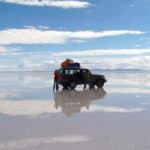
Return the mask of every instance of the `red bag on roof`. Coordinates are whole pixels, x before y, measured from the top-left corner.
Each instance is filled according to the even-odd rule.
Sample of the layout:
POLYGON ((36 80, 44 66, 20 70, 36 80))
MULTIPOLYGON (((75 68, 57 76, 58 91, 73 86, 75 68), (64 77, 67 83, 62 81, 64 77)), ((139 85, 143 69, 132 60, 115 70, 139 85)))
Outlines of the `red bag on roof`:
POLYGON ((67 59, 61 63, 61 67, 64 68, 68 68, 70 65, 71 64, 74 62, 70 59, 67 59))

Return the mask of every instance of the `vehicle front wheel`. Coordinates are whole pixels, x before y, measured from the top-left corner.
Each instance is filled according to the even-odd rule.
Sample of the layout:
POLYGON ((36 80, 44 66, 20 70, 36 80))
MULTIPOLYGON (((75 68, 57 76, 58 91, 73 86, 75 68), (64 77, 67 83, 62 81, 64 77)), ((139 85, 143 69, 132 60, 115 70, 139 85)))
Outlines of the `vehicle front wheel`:
POLYGON ((73 89, 71 90, 75 89, 76 85, 77 84, 73 81, 72 80, 69 84, 70 89, 73 89))
POLYGON ((102 88, 104 84, 105 83, 101 80, 99 80, 96 82, 96 86, 99 88, 102 88))
POLYGON ((94 88, 94 84, 92 82, 90 85, 89 83, 89 88, 92 89, 94 88))

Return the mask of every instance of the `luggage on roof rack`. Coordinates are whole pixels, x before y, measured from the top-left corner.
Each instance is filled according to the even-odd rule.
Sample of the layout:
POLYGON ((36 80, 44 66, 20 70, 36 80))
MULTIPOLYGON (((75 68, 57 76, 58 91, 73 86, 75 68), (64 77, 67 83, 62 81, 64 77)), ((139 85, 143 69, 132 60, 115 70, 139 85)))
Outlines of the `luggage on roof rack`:
POLYGON ((73 61, 74 60, 68 59, 64 60, 61 64, 61 67, 64 68, 68 68, 71 63, 72 65, 73 61))
POLYGON ((71 68, 80 68, 80 63, 76 62, 72 63, 70 63, 69 66, 71 68))

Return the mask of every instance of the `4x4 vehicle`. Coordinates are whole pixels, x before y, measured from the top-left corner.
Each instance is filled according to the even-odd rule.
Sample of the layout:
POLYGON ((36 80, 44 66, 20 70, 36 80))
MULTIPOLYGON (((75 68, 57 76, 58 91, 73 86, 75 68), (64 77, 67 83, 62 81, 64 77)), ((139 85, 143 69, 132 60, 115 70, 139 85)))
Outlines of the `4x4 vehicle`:
POLYGON ((77 85, 82 84, 84 84, 84 86, 89 85, 90 88, 94 88, 92 87, 97 86, 98 88, 102 88, 103 86, 106 81, 105 77, 103 76, 105 75, 100 75, 92 74, 90 71, 90 70, 82 68, 63 68, 59 69, 60 78, 58 82, 59 84, 63 86, 63 88, 67 88, 74 89, 77 85))

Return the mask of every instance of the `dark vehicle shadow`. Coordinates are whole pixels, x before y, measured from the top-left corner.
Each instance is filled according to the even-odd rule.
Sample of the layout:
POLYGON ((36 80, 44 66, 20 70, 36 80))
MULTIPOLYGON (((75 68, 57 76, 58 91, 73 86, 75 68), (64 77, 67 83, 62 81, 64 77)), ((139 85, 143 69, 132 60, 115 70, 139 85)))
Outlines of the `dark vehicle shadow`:
POLYGON ((61 110, 66 116, 70 116, 73 115, 73 114, 81 111, 81 108, 86 107, 84 108, 89 109, 90 105, 92 102, 93 101, 102 99, 106 94, 106 91, 102 88, 94 88, 90 90, 79 91, 73 90, 65 90, 57 91, 55 94, 54 92, 55 106, 56 109, 61 108, 61 110))

